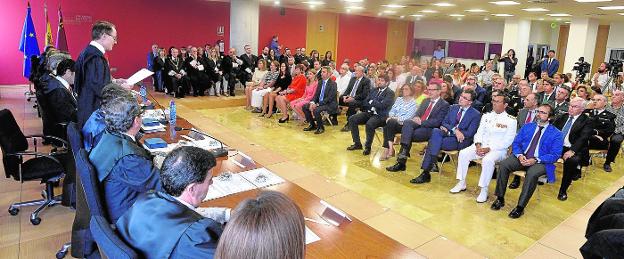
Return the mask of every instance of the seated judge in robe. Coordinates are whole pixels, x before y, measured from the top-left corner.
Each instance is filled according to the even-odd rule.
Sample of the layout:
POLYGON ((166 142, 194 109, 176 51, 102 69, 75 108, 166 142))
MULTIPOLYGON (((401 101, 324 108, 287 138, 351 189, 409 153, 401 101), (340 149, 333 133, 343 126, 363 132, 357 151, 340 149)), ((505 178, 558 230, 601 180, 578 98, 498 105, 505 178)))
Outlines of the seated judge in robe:
POLYGON ((171 48, 170 55, 165 62, 165 70, 167 71, 168 85, 167 94, 173 95, 177 98, 183 98, 188 91, 189 78, 186 71, 185 72, 184 60, 179 57, 179 52, 177 48, 171 48))
POLYGON ((203 58, 199 55, 196 47, 192 47, 189 57, 185 61, 185 66, 187 70, 193 91, 193 96, 204 96, 204 93, 209 83, 210 79, 208 75, 206 74, 206 70, 208 67, 203 58))
MULTIPOLYGON (((106 125, 103 112, 101 108, 100 108, 93 112, 85 124, 82 129, 83 142, 85 150, 89 152, 95 147, 100 140, 106 129, 106 125)), ((102 91, 102 106, 103 106, 112 100, 119 97, 126 98, 133 98, 132 93, 128 90, 117 84, 111 83, 104 87, 102 91)))
POLYGON ((141 113, 137 100, 133 98, 120 97, 112 100, 102 108, 107 129, 100 141, 90 153, 89 158, 96 170, 100 187, 103 192, 104 200, 111 222, 115 222, 125 211, 129 209, 140 195, 150 190, 160 189, 159 170, 153 165, 151 154, 139 145, 136 139, 142 124, 141 113))
POLYGON ((72 89, 71 86, 74 82, 75 71, 74 66, 75 62, 71 59, 65 59, 60 62, 56 68, 56 76, 52 78, 45 87, 43 92, 46 96, 45 98, 51 110, 49 113, 51 118, 51 125, 53 125, 52 135, 64 139, 66 139, 65 127, 59 125, 70 122, 77 122, 77 101, 72 89))
POLYGON ((206 196, 212 182, 213 168, 216 164, 216 159, 207 151, 198 147, 184 146, 174 150, 165 158, 160 175, 163 191, 151 192, 140 197, 132 207, 117 221, 116 226, 120 235, 141 257, 148 258, 213 258, 217 243, 222 232, 222 224, 229 219, 230 210, 222 208, 204 208, 201 215, 196 209, 206 196), (211 214, 206 218, 202 215, 211 214))
POLYGON ((301 259, 305 258, 305 226, 303 214, 296 204, 284 194, 273 191, 263 191, 255 198, 245 200, 238 205, 231 219, 226 226, 217 248, 215 258, 219 259, 240 258, 273 259, 278 258, 301 259))

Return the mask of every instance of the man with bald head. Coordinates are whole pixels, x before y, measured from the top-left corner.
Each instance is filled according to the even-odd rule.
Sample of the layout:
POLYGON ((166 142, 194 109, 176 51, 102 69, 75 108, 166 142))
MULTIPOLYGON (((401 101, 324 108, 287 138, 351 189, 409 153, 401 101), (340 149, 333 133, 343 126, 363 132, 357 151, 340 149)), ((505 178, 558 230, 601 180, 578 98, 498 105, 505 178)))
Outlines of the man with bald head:
MULTIPOLYGON (((236 55, 236 48, 230 48, 227 56, 224 56, 221 62, 221 67, 223 74, 223 80, 227 82, 227 89, 230 97, 236 95, 234 93, 236 82, 236 74, 239 70, 239 68, 243 63, 236 55)), ((221 83, 224 84, 225 82, 221 83)), ((228 94, 225 95, 228 96, 228 94)))
POLYGON ((417 66, 413 66, 410 71, 410 72, 405 81, 405 84, 407 84, 411 86, 415 85, 416 81, 420 80, 427 84, 427 80, 426 79, 423 75, 422 73, 422 69, 417 66))
POLYGON ((608 151, 607 156, 605 162, 605 171, 611 171, 610 163, 614 162, 617 155, 621 147, 621 143, 623 142, 624 138, 624 91, 619 90, 615 90, 612 97, 611 104, 607 107, 607 111, 611 112, 616 115, 615 124, 615 129, 614 133, 611 137, 608 151))
POLYGON ((350 72, 348 64, 344 63, 343 63, 338 70, 338 75, 336 78, 337 88, 339 96, 340 95, 344 94, 347 88, 352 77, 352 73, 350 72))
MULTIPOLYGON (((574 178, 580 177, 581 171, 581 166, 586 166, 589 159, 588 139, 592 133, 592 126, 590 118, 583 112, 586 103, 584 99, 577 97, 570 101, 566 111, 554 121, 553 125, 562 131, 564 141, 562 154, 563 164, 563 175, 560 188, 558 195, 559 200, 564 201, 568 199, 567 190, 574 178)), ((563 91, 563 88, 558 89, 563 91)))
MULTIPOLYGON (((593 97, 591 102, 593 109, 588 109, 583 113, 586 113, 592 121, 593 133, 589 140, 589 149, 607 150, 609 146, 609 139, 615 130, 615 123, 616 115, 606 109, 607 105, 607 99, 605 95, 597 94, 593 97)), ((612 168, 607 163, 603 166, 605 171, 610 172, 612 168)))

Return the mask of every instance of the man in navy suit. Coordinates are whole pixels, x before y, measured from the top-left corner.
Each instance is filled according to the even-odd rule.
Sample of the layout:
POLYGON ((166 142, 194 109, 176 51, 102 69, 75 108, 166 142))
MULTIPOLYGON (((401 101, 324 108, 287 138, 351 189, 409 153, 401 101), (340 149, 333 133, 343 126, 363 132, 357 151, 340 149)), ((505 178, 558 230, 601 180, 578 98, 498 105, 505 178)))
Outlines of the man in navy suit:
POLYGON ((476 76, 471 75, 468 76, 465 84, 462 89, 458 89, 454 94, 455 98, 455 103, 459 103, 459 99, 461 95, 463 90, 471 90, 475 92, 475 99, 472 100, 472 106, 480 112, 485 104, 486 96, 487 94, 487 90, 483 88, 478 85, 476 80, 476 76))
POLYGON ((440 150, 459 150, 467 147, 471 145, 475 134, 478 128, 481 116, 479 111, 471 107, 473 101, 476 96, 475 92, 471 90, 464 90, 459 98, 459 104, 451 106, 443 121, 441 127, 433 129, 428 144, 421 166, 422 172, 419 176, 411 180, 410 183, 419 184, 430 182, 431 177, 430 172, 437 159, 440 150))
MULTIPOLYGON (((104 86, 112 82, 108 61, 104 55, 106 51, 111 51, 117 42, 117 32, 115 27, 112 23, 105 21, 98 21, 93 25, 91 36, 92 40, 86 48, 82 51, 77 60, 75 66, 76 73, 75 76, 75 90, 78 95, 78 110, 77 117, 79 126, 82 127, 93 112, 101 106, 101 93, 104 86)), ((125 83, 125 79, 116 79, 114 83, 121 84, 125 87, 130 88, 125 83)))
POLYGON ((538 112, 534 121, 523 126, 514 140, 512 144, 512 155, 500 162, 500 167, 495 194, 497 198, 491 206, 492 210, 500 210, 505 204, 504 197, 510 174, 515 171, 521 170, 525 170, 526 174, 523 185, 518 204, 509 214, 509 218, 519 218, 524 214, 524 210, 537 186, 538 180, 541 176, 546 175, 549 183, 555 182, 555 167, 554 163, 558 160, 562 153, 563 147, 563 135, 561 131, 549 123, 549 119, 554 116, 554 111, 550 105, 543 104, 538 107, 538 112))
POLYGON ((549 50, 548 53, 548 57, 543 60, 540 67, 542 72, 544 72, 544 71, 548 73, 548 76, 552 78, 554 74, 558 71, 559 66, 559 62, 555 57, 555 51, 553 50, 549 50))
MULTIPOLYGON (((364 67, 356 65, 354 75, 350 80, 346 89, 343 94, 339 98, 339 105, 347 106, 346 117, 347 120, 356 113, 358 109, 362 109, 363 103, 368 96, 371 88, 371 80, 365 76, 364 67)), ((348 123, 347 122, 341 131, 345 132, 350 130, 348 123)))
POLYGON ((412 141, 419 142, 428 140, 431 136, 433 129, 440 127, 449 109, 449 104, 440 97, 441 88, 441 84, 434 82, 428 85, 426 94, 430 97, 422 102, 413 119, 405 121, 402 129, 401 148, 397 158, 397 162, 392 166, 385 169, 392 172, 403 171, 407 170, 405 164, 410 152, 412 141))
POLYGON ((389 78, 386 74, 378 77, 374 90, 369 91, 368 97, 362 102, 362 111, 348 118, 348 124, 351 130, 351 134, 354 144, 347 148, 347 150, 357 150, 362 149, 362 146, 359 135, 359 125, 365 124, 366 138, 363 154, 365 155, 369 155, 371 151, 371 146, 376 128, 384 126, 390 110, 393 104, 395 95, 393 91, 387 87, 389 82, 389 78))
POLYGON ((315 134, 321 134, 325 131, 321 114, 324 111, 330 114, 336 114, 338 109, 337 98, 337 84, 330 79, 331 73, 331 68, 327 66, 321 67, 321 79, 318 83, 319 85, 316 89, 315 95, 310 103, 304 104, 303 109, 306 119, 310 125, 302 130, 307 131, 315 130, 315 134))

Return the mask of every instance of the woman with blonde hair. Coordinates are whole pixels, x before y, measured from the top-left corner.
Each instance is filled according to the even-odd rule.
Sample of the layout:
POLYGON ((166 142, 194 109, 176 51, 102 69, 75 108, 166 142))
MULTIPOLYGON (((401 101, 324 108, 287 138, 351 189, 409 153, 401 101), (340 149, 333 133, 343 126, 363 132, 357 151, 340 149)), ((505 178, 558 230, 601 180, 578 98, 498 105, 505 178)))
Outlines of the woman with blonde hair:
POLYGON ((235 209, 220 238, 215 254, 215 259, 230 259, 234 258, 257 259, 303 259, 305 255, 305 228, 304 217, 299 207, 287 195, 274 191, 263 191, 255 198, 243 200, 235 209))
POLYGON ((252 91, 257 88, 266 74, 267 72, 266 67, 267 69, 266 61, 263 59, 259 59, 261 60, 258 60, 257 68, 254 72, 252 76, 252 81, 246 83, 245 91, 247 102, 246 109, 249 109, 248 110, 252 108, 251 103, 252 95, 252 91))
POLYGON ((262 112, 263 100, 265 95, 272 91, 274 85, 279 76, 279 70, 280 65, 278 61, 270 61, 270 71, 266 73, 260 83, 252 92, 251 105, 254 109, 253 112, 258 113, 262 112))

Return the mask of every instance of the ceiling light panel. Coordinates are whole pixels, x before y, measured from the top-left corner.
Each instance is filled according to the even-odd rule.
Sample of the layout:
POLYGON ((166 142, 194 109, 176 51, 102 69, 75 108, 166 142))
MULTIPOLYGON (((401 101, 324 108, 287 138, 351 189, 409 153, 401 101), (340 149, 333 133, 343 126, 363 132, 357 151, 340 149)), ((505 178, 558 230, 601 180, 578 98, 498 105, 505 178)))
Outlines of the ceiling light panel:
POLYGON ((445 2, 442 2, 438 3, 432 4, 439 7, 451 7, 456 5, 454 4, 445 2))
POLYGON ((487 12, 486 10, 480 9, 469 9, 464 11, 474 13, 480 13, 487 12))
POLYGON ((624 6, 601 6, 603 7, 598 7, 599 9, 606 10, 624 10, 624 6))
POLYGON ((532 12, 545 12, 549 11, 548 9, 540 8, 525 8, 527 9, 522 9, 523 11, 532 12))
POLYGON ((519 5, 520 3, 513 1, 496 1, 492 2, 489 2, 489 3, 497 5, 505 5, 503 6, 512 5, 519 5))

